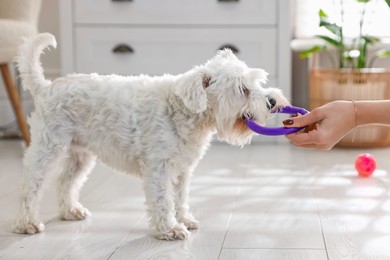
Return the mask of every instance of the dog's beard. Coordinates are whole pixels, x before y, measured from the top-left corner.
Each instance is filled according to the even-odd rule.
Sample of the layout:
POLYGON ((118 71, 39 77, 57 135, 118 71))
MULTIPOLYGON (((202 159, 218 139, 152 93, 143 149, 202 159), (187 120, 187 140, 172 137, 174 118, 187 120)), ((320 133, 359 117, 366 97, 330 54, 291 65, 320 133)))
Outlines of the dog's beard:
POLYGON ((242 145, 249 144, 251 140, 254 135, 253 131, 249 129, 245 122, 245 120, 241 118, 238 118, 235 122, 232 129, 232 137, 235 141, 235 144, 240 145, 242 145))
POLYGON ((244 119, 242 118, 238 118, 236 119, 231 121, 232 123, 220 125, 221 126, 217 126, 217 135, 219 140, 224 141, 232 145, 243 146, 250 143, 251 140, 254 135, 254 132, 250 130, 246 124, 244 119))

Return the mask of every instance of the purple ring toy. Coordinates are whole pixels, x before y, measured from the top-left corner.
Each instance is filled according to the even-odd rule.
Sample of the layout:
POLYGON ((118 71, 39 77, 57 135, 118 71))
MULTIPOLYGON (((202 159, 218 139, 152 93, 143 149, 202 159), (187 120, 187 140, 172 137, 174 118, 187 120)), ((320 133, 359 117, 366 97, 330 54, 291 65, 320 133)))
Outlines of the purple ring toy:
MULTIPOLYGON (((250 119, 246 119, 246 125, 253 131, 259 134, 271 136, 285 135, 293 133, 298 131, 303 128, 290 127, 292 128, 280 127, 264 127, 257 124, 252 120, 250 119)), ((310 112, 305 109, 298 107, 290 106, 286 106, 275 111, 272 113, 278 113, 291 114, 291 115, 299 113, 300 115, 306 114, 310 112)))

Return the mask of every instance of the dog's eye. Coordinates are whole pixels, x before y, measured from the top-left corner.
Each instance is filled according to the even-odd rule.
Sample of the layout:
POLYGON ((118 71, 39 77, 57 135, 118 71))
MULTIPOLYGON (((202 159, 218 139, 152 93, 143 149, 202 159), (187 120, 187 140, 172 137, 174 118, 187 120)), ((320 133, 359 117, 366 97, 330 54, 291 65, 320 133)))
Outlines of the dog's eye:
POLYGON ((248 88, 246 86, 242 85, 240 89, 242 94, 246 96, 249 96, 250 92, 248 88))

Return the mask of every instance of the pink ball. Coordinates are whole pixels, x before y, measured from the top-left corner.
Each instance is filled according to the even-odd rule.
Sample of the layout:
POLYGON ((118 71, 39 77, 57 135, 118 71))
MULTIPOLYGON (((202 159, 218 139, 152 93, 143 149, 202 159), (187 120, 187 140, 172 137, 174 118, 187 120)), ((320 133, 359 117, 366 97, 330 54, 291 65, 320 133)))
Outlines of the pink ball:
POLYGON ((376 168, 376 161, 373 155, 372 155, 368 153, 364 154, 360 154, 355 161, 355 168, 359 175, 359 176, 364 177, 368 177, 372 175, 376 168))

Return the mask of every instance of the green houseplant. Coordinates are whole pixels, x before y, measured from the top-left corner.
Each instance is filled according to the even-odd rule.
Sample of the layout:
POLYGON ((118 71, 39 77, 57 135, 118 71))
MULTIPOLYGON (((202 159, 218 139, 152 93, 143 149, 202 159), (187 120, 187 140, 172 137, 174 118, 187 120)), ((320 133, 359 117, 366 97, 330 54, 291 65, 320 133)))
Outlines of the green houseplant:
MULTIPOLYGON (((312 56, 316 57, 315 53, 320 52, 325 53, 322 57, 326 57, 330 60, 333 67, 329 68, 318 68, 313 66, 310 72, 309 89, 310 95, 310 110, 334 100, 358 100, 367 99, 371 100, 390 99, 390 70, 382 68, 370 68, 376 59, 390 56, 390 49, 378 50, 368 61, 368 52, 369 46, 380 41, 378 37, 365 34, 363 30, 365 19, 365 7, 373 1, 367 0, 355 0, 363 6, 359 22, 359 35, 351 39, 344 36, 343 25, 331 22, 329 17, 323 10, 319 10, 320 26, 325 28, 330 33, 326 35, 317 35, 316 37, 323 40, 323 44, 316 45, 300 54, 303 59, 312 56)), ((385 126, 364 126, 349 134, 338 143, 338 146, 349 147, 371 147, 390 146, 390 128, 385 126)), ((341 20, 343 20, 343 0, 339 0, 341 8, 341 20)), ((383 0, 389 8, 390 8, 390 0, 383 0)))
MULTIPOLYGON (((337 66, 335 61, 332 57, 330 59, 333 65, 339 68, 364 68, 371 67, 376 58, 390 57, 390 49, 378 50, 368 62, 367 59, 368 46, 380 41, 378 37, 367 35, 363 33, 363 28, 366 16, 366 7, 374 0, 355 0, 363 5, 362 11, 360 15, 359 26, 359 35, 352 39, 347 40, 344 35, 343 29, 343 25, 338 24, 330 21, 329 16, 321 9, 319 10, 320 26, 326 28, 331 35, 316 35, 325 42, 321 45, 316 45, 300 54, 300 58, 305 58, 310 57, 313 53, 326 50, 331 46, 337 50, 337 66)), ((341 10, 340 8, 341 19, 342 21, 344 12, 343 7, 343 1, 341 0, 340 1, 341 10)), ((390 0, 384 0, 388 6, 390 9, 390 0)))

